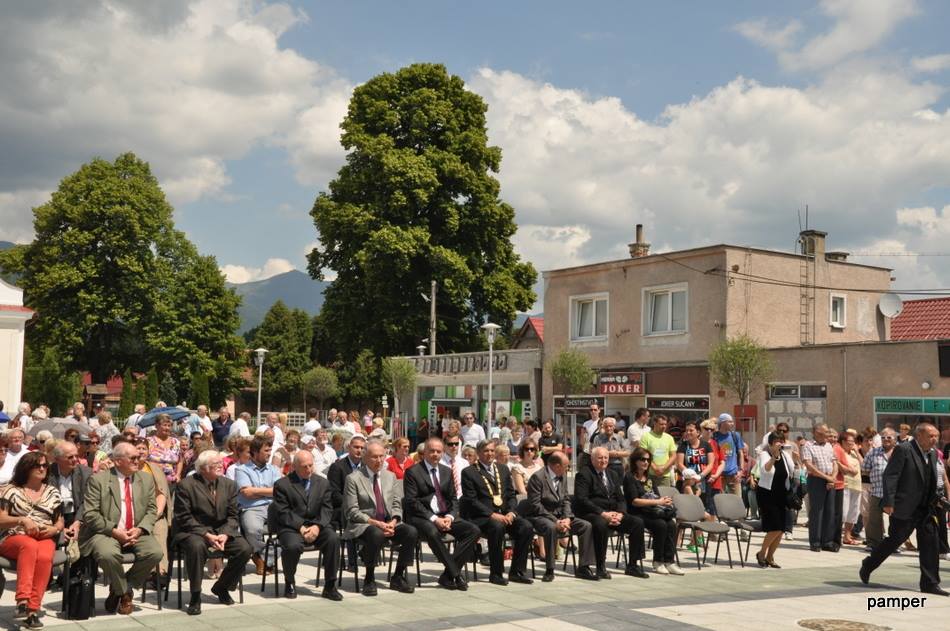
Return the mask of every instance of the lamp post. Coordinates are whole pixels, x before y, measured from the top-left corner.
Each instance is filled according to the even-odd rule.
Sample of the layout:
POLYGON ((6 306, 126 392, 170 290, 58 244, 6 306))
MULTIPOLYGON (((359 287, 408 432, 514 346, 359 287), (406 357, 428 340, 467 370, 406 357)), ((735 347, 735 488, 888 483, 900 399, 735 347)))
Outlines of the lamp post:
POLYGON ((254 361, 259 369, 258 389, 257 396, 257 422, 260 426, 261 418, 261 405, 262 383, 262 374, 265 355, 268 351, 268 350, 262 347, 260 347, 254 350, 255 356, 254 361))
POLYGON ((418 355, 421 357, 425 355, 426 346, 422 344, 421 344, 416 347, 417 352, 418 350, 418 355))
POLYGON ((492 420, 493 416, 493 345, 497 330, 501 328, 499 325, 489 322, 482 325, 481 328, 485 331, 489 345, 489 358, 488 399, 487 426, 486 428, 489 432, 493 426, 492 420))

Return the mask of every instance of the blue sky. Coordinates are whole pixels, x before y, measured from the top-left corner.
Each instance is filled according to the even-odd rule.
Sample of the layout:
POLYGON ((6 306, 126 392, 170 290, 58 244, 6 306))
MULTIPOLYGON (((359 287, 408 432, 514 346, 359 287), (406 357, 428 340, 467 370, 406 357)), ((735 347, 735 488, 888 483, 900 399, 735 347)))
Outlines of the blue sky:
POLYGON ((950 258, 906 256, 917 253, 944 253, 950 228, 950 45, 945 34, 950 4, 933 0, 840 0, 776 3, 748 2, 269 2, 233 0, 175 0, 149 5, 92 1, 0 7, 0 113, 0 240, 30 239, 30 207, 44 201, 59 179, 96 154, 109 158, 127 149, 150 161, 177 210, 177 223, 204 252, 214 254, 231 280, 251 280, 304 265, 304 253, 318 239, 308 213, 314 199, 342 161, 337 127, 353 85, 416 61, 442 62, 489 102, 489 138, 503 148, 502 195, 517 211, 516 249, 540 269, 622 257, 639 221, 657 250, 670 250, 720 241, 789 249, 798 230, 797 211, 809 203, 813 226, 828 230, 832 248, 903 256, 865 256, 856 260, 897 268, 898 286, 950 286, 950 258))

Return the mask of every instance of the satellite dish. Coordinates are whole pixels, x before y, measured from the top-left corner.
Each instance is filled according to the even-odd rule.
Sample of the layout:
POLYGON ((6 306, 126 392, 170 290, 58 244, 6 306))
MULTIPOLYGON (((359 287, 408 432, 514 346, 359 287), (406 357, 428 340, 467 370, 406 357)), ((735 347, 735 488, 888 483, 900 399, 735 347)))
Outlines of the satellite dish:
POLYGON ((903 308, 903 303, 900 297, 895 294, 884 294, 880 299, 878 307, 881 313, 886 317, 893 318, 900 314, 903 308))

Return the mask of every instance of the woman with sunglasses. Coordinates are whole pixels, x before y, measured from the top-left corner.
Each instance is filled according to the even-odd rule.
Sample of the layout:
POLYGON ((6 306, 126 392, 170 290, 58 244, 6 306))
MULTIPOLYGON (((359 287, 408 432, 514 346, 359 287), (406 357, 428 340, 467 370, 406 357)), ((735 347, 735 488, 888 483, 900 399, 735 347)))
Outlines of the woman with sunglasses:
POLYGON ((645 528, 650 531, 653 537, 653 567, 656 574, 669 575, 684 575, 683 570, 675 563, 675 541, 677 530, 675 511, 667 509, 673 505, 672 498, 659 496, 650 475, 652 457, 649 451, 638 446, 630 455, 629 470, 623 478, 623 486, 628 512, 643 519, 645 528))
POLYGON ((522 443, 519 449, 520 462, 512 467, 512 482, 518 495, 527 495, 527 485, 528 481, 532 475, 543 468, 544 464, 539 455, 539 451, 537 443, 527 437, 522 443))
POLYGON ((30 452, 23 456, 17 464, 11 482, 0 495, 0 555, 17 563, 16 611, 14 618, 23 621, 21 626, 32 630, 44 627, 38 615, 43 596, 50 581, 56 539, 63 530, 62 501, 58 489, 53 485, 47 484, 48 472, 48 460, 43 452, 30 452))

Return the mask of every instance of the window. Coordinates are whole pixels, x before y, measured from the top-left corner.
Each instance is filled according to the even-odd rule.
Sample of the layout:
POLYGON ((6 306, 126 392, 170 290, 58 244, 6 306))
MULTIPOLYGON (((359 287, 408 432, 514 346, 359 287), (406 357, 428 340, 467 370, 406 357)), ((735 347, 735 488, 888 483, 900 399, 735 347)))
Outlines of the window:
POLYGON ((606 339, 608 327, 608 298, 607 294, 572 297, 571 320, 572 318, 571 339, 580 341, 606 339))
POLYGON ((688 328, 688 300, 687 287, 684 283, 680 285, 644 289, 644 318, 644 335, 680 333, 686 332, 688 328))
POLYGON ((846 297, 842 295, 838 295, 832 294, 830 298, 830 326, 836 328, 845 328, 846 324, 846 297))
POLYGON ((773 384, 768 387, 768 397, 770 400, 779 399, 822 399, 827 398, 827 386, 823 384, 773 384))

